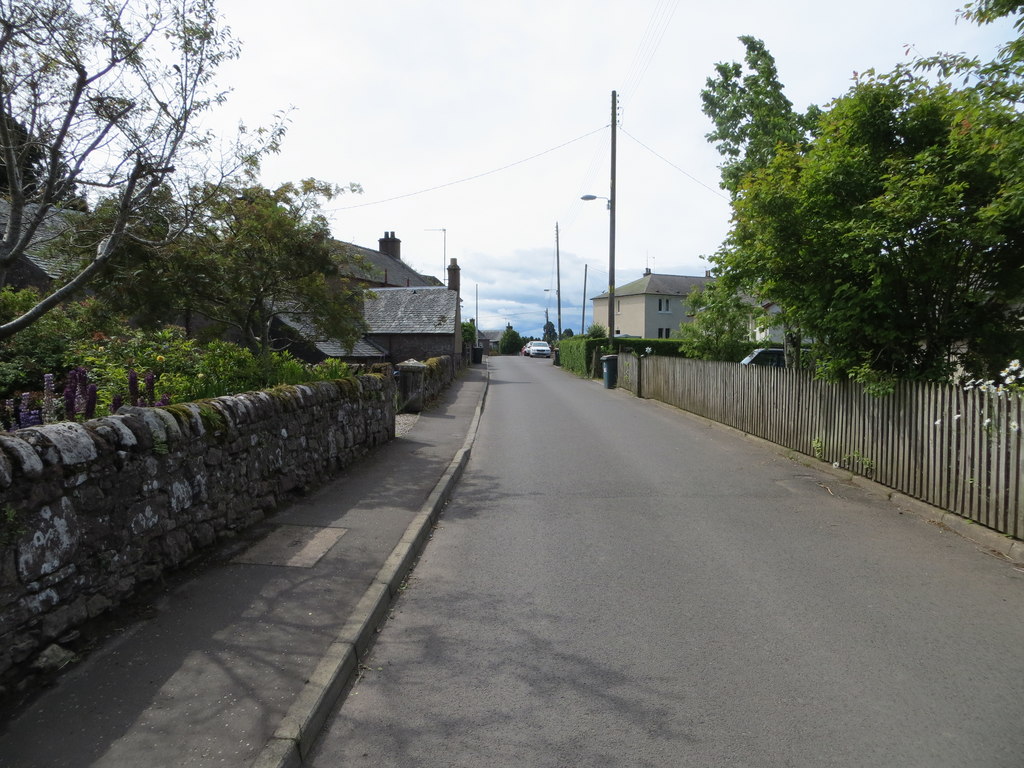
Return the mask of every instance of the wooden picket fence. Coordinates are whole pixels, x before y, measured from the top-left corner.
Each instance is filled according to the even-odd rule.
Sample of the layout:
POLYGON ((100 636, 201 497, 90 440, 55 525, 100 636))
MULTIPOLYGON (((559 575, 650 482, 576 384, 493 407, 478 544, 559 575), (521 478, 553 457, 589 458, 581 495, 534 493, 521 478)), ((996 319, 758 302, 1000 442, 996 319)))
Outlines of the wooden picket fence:
POLYGON ((997 396, 947 385, 905 382, 892 395, 871 397, 855 382, 822 382, 803 371, 654 356, 639 358, 629 353, 618 355, 618 385, 644 398, 655 399, 865 476, 891 488, 1014 537, 1024 539, 1024 460, 1022 454, 1023 396, 1019 395, 997 396))

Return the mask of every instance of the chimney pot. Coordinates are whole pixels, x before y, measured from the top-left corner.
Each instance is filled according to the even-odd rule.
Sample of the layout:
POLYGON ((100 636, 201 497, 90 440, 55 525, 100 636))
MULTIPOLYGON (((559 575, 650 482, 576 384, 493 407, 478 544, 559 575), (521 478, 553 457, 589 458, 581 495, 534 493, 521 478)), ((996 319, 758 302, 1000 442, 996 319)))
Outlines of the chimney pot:
POLYGON ((394 231, 386 231, 383 238, 379 238, 379 252, 392 257, 401 261, 400 248, 401 241, 395 237, 394 231))

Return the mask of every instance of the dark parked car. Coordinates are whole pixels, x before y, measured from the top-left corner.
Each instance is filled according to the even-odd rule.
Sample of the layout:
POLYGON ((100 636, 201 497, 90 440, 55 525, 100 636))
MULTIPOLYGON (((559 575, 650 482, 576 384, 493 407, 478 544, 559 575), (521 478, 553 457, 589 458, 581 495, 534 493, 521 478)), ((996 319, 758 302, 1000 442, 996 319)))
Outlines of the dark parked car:
POLYGON ((741 361, 741 365, 758 365, 763 366, 786 367, 784 350, 780 348, 757 348, 741 361))

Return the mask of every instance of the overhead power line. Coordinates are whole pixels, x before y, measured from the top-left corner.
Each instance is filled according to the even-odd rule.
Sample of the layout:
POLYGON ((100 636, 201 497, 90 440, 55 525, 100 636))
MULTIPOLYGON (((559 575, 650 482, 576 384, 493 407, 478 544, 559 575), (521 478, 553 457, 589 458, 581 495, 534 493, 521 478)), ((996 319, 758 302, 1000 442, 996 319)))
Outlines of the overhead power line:
POLYGON ((635 52, 621 90, 627 99, 632 98, 644 77, 660 45, 678 6, 679 0, 659 0, 650 17, 645 32, 635 52))
POLYGON ((718 190, 713 188, 667 159, 663 156, 620 127, 620 131, 649 152, 693 181, 716 195, 726 200, 730 199, 718 190))
POLYGON ((538 158, 556 151, 604 130, 609 126, 606 125, 556 146, 522 159, 491 170, 417 191, 403 194, 380 200, 328 209, 325 211, 338 211, 349 210, 391 202, 435 191, 495 174, 538 158))

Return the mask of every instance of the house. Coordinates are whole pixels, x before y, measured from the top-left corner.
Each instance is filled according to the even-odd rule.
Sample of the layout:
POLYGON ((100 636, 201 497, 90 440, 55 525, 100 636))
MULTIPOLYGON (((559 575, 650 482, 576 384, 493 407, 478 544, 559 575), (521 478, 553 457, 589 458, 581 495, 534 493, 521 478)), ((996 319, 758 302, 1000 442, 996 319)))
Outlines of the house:
POLYGON ((364 339, 385 351, 389 362, 398 363, 409 359, 424 360, 431 357, 450 356, 456 368, 462 366, 463 348, 460 297, 460 269, 455 258, 451 258, 448 268, 448 286, 422 286, 399 288, 376 288, 364 303, 364 319, 367 329, 364 339))
MULTIPOLYGON (((60 237, 68 228, 66 216, 76 213, 53 207, 47 211, 30 245, 14 262, 8 269, 2 283, 18 289, 33 287, 43 291, 48 290, 55 281, 59 281, 67 265, 48 246, 60 237)), ((9 222, 10 203, 0 197, 0 234, 5 230, 9 222)), ((39 208, 35 203, 28 203, 24 214, 27 219, 34 215, 39 208)))
POLYGON ((500 345, 501 339, 504 333, 504 329, 498 330, 480 330, 478 333, 478 343, 484 350, 484 354, 498 353, 500 345))
POLYGON ((458 302, 458 266, 454 258, 448 269, 450 285, 454 269, 455 279, 454 293, 436 278, 419 274, 401 259, 401 242, 393 232, 384 232, 377 251, 350 243, 335 241, 334 246, 339 253, 351 258, 345 260, 345 276, 360 284, 374 295, 364 300, 363 314, 369 331, 350 349, 336 340, 319 338, 313 327, 294 316, 283 313, 278 319, 293 331, 289 349, 303 360, 315 362, 331 357, 357 363, 401 362, 411 358, 420 359, 445 354, 461 359, 461 326, 458 302), (454 345, 450 335, 458 330, 458 343, 454 345), (449 329, 448 320, 456 324, 449 329))
MULTIPOLYGON (((673 338, 681 323, 692 321, 687 308, 686 299, 694 287, 702 288, 713 279, 708 276, 686 276, 655 274, 648 268, 640 279, 615 289, 615 327, 612 335, 645 338, 673 338)), ((592 299, 595 322, 601 323, 608 315, 608 291, 592 299)))
POLYGON ((351 264, 347 266, 347 276, 371 289, 392 287, 443 286, 437 278, 418 273, 401 260, 401 242, 392 230, 378 240, 379 247, 377 251, 350 243, 335 241, 335 249, 347 256, 352 257, 351 264))

